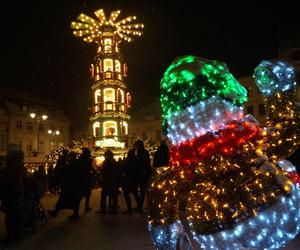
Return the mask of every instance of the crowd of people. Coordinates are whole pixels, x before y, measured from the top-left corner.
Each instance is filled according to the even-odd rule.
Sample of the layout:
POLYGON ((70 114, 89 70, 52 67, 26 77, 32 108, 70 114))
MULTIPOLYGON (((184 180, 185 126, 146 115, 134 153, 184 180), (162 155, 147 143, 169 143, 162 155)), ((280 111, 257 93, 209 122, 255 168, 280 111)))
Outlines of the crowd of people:
POLYGON ((5 213, 5 219, 7 238, 8 243, 19 241, 22 237, 26 224, 28 224, 28 201, 32 201, 31 208, 37 206, 32 204, 40 204, 40 200, 46 192, 58 193, 58 199, 53 210, 46 210, 50 216, 56 217, 62 209, 69 209, 74 212, 68 217, 71 219, 79 219, 79 209, 81 201, 84 200, 84 205, 85 211, 91 211, 90 199, 93 188, 93 181, 96 175, 100 180, 101 192, 97 214, 116 214, 119 207, 118 202, 118 197, 121 192, 123 193, 127 209, 122 214, 130 214, 133 212, 142 213, 147 192, 147 187, 154 168, 167 165, 169 160, 168 153, 168 146, 163 140, 154 154, 152 165, 149 153, 145 148, 143 141, 139 140, 135 142, 133 148, 128 151, 126 158, 115 161, 114 154, 109 148, 104 152, 104 161, 98 172, 94 167, 90 150, 84 147, 80 155, 71 151, 64 151, 58 159, 55 166, 48 168, 46 173, 44 166, 41 165, 34 174, 28 174, 23 162, 23 154, 16 145, 10 145, 8 151, 6 165, 0 176, 0 187, 1 211, 5 213), (133 208, 133 202, 137 205, 133 208))

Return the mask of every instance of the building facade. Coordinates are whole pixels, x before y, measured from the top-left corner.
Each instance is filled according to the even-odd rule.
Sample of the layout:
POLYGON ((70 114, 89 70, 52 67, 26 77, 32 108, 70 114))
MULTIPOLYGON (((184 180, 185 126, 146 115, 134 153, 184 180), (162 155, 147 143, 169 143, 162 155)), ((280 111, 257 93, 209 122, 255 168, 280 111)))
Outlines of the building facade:
POLYGON ((296 80, 297 84, 296 89, 296 107, 298 112, 300 112, 300 35, 296 35, 298 36, 293 36, 291 37, 282 44, 281 45, 279 51, 279 58, 286 61, 291 64, 295 68, 296 80))
POLYGON ((160 145, 159 144, 161 140, 167 140, 167 137, 163 133, 162 129, 162 125, 161 108, 159 100, 153 102, 134 114, 130 123, 131 131, 131 136, 134 138, 139 138, 143 140, 148 147, 160 145))
POLYGON ((0 157, 4 157, 7 152, 7 145, 12 143, 17 144, 24 153, 24 163, 45 162, 45 156, 53 150, 63 146, 69 146, 71 137, 70 136, 70 128, 71 122, 69 118, 61 111, 57 105, 34 96, 14 90, 1 88, 0 101, 0 157))
POLYGON ((248 95, 248 100, 246 104, 244 106, 244 113, 253 115, 259 122, 260 124, 265 125, 266 121, 266 115, 264 103, 264 99, 262 95, 256 85, 252 76, 245 76, 247 77, 242 77, 237 80, 247 89, 248 95))

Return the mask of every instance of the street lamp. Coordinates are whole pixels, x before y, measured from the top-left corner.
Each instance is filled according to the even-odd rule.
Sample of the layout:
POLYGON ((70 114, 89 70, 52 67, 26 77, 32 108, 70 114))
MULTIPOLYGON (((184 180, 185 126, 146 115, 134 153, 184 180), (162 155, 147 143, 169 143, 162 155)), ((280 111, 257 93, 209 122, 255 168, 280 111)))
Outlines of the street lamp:
POLYGON ((48 134, 57 135, 61 134, 60 133, 60 131, 58 130, 52 131, 54 130, 49 129, 48 132, 48 134))
MULTIPOLYGON (((48 132, 49 135, 56 136, 60 135, 60 132, 57 128, 56 130, 54 129, 55 130, 49 129, 48 132)), ((56 144, 56 140, 55 138, 53 143, 56 144)), ((51 145, 51 149, 53 150, 54 148, 53 149, 51 145)), ((57 146, 53 146, 55 147, 57 146)), ((52 142, 51 143, 52 145, 52 142)))
POLYGON ((48 116, 44 114, 38 115, 35 113, 30 113, 30 117, 33 119, 35 119, 36 117, 37 121, 37 151, 39 154, 39 136, 40 126, 40 122, 41 120, 45 120, 48 119, 48 116))

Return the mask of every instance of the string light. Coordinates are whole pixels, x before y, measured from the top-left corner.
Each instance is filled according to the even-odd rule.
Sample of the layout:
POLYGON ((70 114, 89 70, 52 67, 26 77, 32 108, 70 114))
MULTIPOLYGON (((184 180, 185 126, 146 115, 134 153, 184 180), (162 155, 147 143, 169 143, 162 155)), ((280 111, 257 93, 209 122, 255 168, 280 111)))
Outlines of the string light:
POLYGON ((204 59, 200 59, 194 56, 185 56, 177 59, 170 65, 164 74, 161 83, 161 102, 164 121, 164 125, 167 126, 166 122, 172 112, 181 111, 187 107, 198 103, 199 101, 206 100, 213 96, 218 96, 240 106, 247 101, 247 91, 232 75, 225 64, 216 61, 204 59))
POLYGON ((114 11, 111 13, 109 19, 106 18, 103 8, 94 12, 98 19, 99 20, 94 20, 94 19, 82 13, 77 18, 78 22, 71 22, 71 28, 74 29, 73 34, 77 37, 83 37, 84 42, 90 43, 94 41, 98 43, 98 41, 103 35, 108 25, 112 29, 117 36, 122 39, 129 42, 133 40, 132 36, 141 36, 142 32, 139 30, 144 28, 144 24, 140 23, 127 24, 137 19, 135 16, 130 16, 117 22, 116 21, 118 17, 121 12, 120 10, 114 11))
POLYGON ((127 114, 123 112, 108 112, 104 113, 98 113, 92 116, 91 120, 97 120, 99 118, 115 118, 130 119, 130 115, 127 114))
POLYGON ((263 62, 255 70, 255 80, 264 95, 267 117, 267 127, 263 129, 252 115, 244 116, 242 104, 247 100, 247 92, 229 72, 225 64, 215 61, 189 56, 175 59, 164 74, 161 83, 161 102, 163 113, 165 131, 173 144, 171 148, 171 165, 158 169, 153 177, 149 190, 150 202, 149 230, 158 249, 176 249, 177 244, 186 234, 182 226, 183 222, 187 222, 188 226, 186 230, 190 230, 194 238, 202 249, 236 249, 245 248, 272 249, 281 247, 289 240, 295 237, 300 229, 300 191, 299 187, 300 179, 292 165, 285 159, 299 146, 299 132, 297 128, 298 123, 293 99, 295 86, 293 70, 290 65, 280 62, 275 63, 263 62), (180 206, 185 210, 184 216, 179 216, 180 206))

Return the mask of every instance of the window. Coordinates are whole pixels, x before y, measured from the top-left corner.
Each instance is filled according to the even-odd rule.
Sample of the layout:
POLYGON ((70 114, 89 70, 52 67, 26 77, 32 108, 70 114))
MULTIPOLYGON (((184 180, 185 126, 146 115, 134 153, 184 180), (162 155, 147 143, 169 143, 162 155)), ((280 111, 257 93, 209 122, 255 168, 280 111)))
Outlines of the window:
POLYGON ((104 45, 112 45, 112 40, 109 38, 105 38, 104 41, 104 45))
POLYGON ((28 153, 32 152, 32 145, 30 144, 26 146, 26 152, 30 152, 28 153))
POLYGON ((108 136, 117 135, 117 123, 114 121, 106 121, 105 123, 104 121, 103 128, 103 134, 104 136, 108 136))
POLYGON ((19 146, 20 150, 22 147, 22 139, 20 137, 16 137, 15 139, 15 143, 19 146))
POLYGON ((105 72, 105 78, 112 78, 112 73, 110 72, 105 72))
POLYGON ((39 131, 44 131, 44 125, 45 124, 41 123, 39 125, 39 131))
POLYGON ((111 46, 109 45, 110 46, 106 45, 105 44, 104 49, 106 53, 111 53, 111 46))
POLYGON ((144 131, 142 133, 142 139, 145 140, 147 139, 147 133, 148 132, 144 131))
POLYGON ((44 152, 44 142, 43 141, 39 141, 39 150, 40 152, 44 152))
POLYGON ((27 122, 27 129, 28 131, 32 131, 32 122, 27 122))
POLYGON ((121 71, 121 66, 119 61, 117 60, 115 60, 115 71, 120 73, 121 71))
POLYGON ((127 92, 126 97, 126 103, 129 108, 131 105, 131 96, 129 92, 127 92))
POLYGON ((114 104, 115 98, 115 90, 111 88, 106 88, 108 89, 104 89, 104 110, 115 110, 114 104))
POLYGON ((51 141, 50 144, 50 148, 51 150, 55 150, 55 142, 51 141))
POLYGON ((104 109, 105 110, 114 110, 114 104, 112 103, 105 103, 104 106, 105 104, 104 109))
POLYGON ((113 102, 115 98, 115 90, 111 88, 106 88, 108 89, 104 89, 104 102, 111 101, 113 102))
POLYGON ((0 150, 5 150, 6 148, 6 134, 0 134, 0 150))
POLYGON ((28 113, 29 112, 29 108, 28 105, 22 105, 22 110, 24 113, 28 113))
POLYGON ((246 110, 247 112, 247 114, 249 114, 253 115, 254 113, 254 111, 253 106, 247 106, 246 110))
POLYGON ((60 126, 59 129, 60 133, 63 133, 63 129, 64 130, 62 126, 60 126))
POLYGON ((158 129, 156 131, 156 140, 161 140, 161 131, 162 130, 158 129))
POLYGON ((104 48, 105 52, 111 52, 112 46, 111 48, 112 43, 112 39, 110 38, 105 38, 104 41, 104 48))
POLYGON ((297 50, 293 51, 293 60, 297 61, 300 60, 300 50, 297 50))
POLYGON ((124 106, 125 98, 124 91, 120 89, 118 89, 118 90, 117 94, 118 92, 117 98, 118 100, 117 101, 119 105, 119 111, 125 111, 125 104, 124 106))
MULTIPOLYGON (((93 78, 94 78, 95 74, 94 70, 94 66, 95 65, 91 64, 90 71, 90 77, 93 78)), ((97 68, 97 67, 96 66, 96 68, 97 68)))
POLYGON ((104 59, 104 72, 111 71, 112 71, 113 67, 113 60, 111 59, 104 59))
POLYGON ((260 116, 261 115, 265 115, 266 113, 265 112, 265 108, 264 104, 259 104, 258 107, 260 116))
POLYGON ((22 121, 21 120, 17 120, 16 123, 16 128, 18 129, 22 129, 22 121))
POLYGON ((118 103, 124 103, 124 91, 120 89, 118 89, 117 94, 118 92, 117 99, 118 103))
POLYGON ((115 110, 114 104, 115 100, 115 90, 111 88, 106 88, 108 89, 104 89, 103 96, 104 94, 104 110, 115 110))
POLYGON ((124 135, 128 135, 128 126, 127 122, 124 122, 123 120, 123 131, 124 135))

